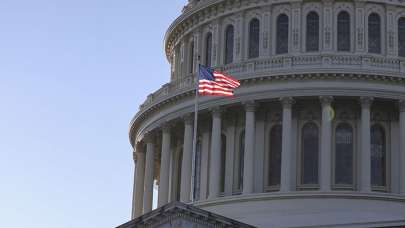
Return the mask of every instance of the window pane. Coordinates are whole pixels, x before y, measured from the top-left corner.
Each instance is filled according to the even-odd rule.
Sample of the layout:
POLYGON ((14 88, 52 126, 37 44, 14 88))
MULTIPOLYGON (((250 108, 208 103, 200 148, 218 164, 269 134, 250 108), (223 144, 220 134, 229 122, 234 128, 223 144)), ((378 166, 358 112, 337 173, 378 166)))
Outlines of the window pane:
POLYGON ((398 20, 398 52, 399 56, 404 57, 405 57, 405 18, 403 17, 398 20))
POLYGON ((377 53, 377 54, 381 53, 381 24, 379 15, 375 13, 373 13, 369 15, 368 20, 368 51, 371 53, 377 53))
POLYGON ((225 191, 225 176, 226 158, 226 136, 222 134, 221 137, 221 166, 220 181, 221 185, 220 186, 220 191, 223 192, 225 191))
POLYGON ((268 185, 271 186, 278 185, 280 184, 281 170, 281 162, 282 140, 282 126, 280 125, 276 125, 271 129, 269 143, 270 141, 269 161, 268 165, 269 163, 268 185))
POLYGON ((372 186, 386 186, 386 147, 385 132, 383 128, 379 125, 373 125, 371 129, 371 182, 372 186))
POLYGON ((338 17, 337 32, 338 32, 337 37, 337 41, 338 51, 350 51, 350 17, 348 13, 344 11, 339 13, 338 17))
POLYGON ((335 184, 339 184, 352 185, 353 183, 353 130, 351 126, 347 123, 343 123, 338 125, 336 129, 335 138, 335 184))
POLYGON ((206 38, 206 42, 205 59, 205 65, 209 67, 211 66, 212 47, 212 34, 210 33, 208 33, 206 38))
POLYGON ((255 58, 259 57, 259 52, 260 34, 260 23, 258 19, 254 19, 250 22, 249 29, 249 58, 255 58))
POLYGON ((277 21, 277 32, 276 50, 276 54, 279 54, 288 53, 288 49, 289 23, 288 15, 282 14, 278 16, 277 21))
POLYGON ((201 172, 201 140, 199 140, 197 141, 195 158, 194 175, 194 195, 193 197, 195 201, 198 201, 200 198, 200 190, 201 172))
POLYGON ((233 62, 233 57, 234 39, 234 27, 231 25, 230 25, 226 28, 225 41, 225 64, 228 64, 233 62))
POLYGON ((191 41, 190 44, 189 48, 190 48, 189 64, 189 73, 193 73, 194 67, 194 41, 191 41))
POLYGON ((318 184, 318 165, 319 145, 319 141, 318 128, 315 123, 308 123, 303 126, 302 132, 302 184, 318 184))
POLYGON ((243 132, 240 136, 240 144, 239 159, 238 157, 239 164, 238 177, 239 189, 243 190, 243 177, 244 163, 244 159, 245 141, 245 132, 243 132))
POLYGON ((310 12, 307 16, 307 23, 306 50, 309 51, 318 51, 319 49, 319 18, 318 14, 314 12, 310 12))

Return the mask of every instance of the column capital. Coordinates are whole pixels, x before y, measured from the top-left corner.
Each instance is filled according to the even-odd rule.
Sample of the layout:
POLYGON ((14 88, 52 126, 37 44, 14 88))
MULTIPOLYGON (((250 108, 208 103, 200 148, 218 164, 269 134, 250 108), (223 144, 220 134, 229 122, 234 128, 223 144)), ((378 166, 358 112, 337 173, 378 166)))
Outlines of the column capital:
POLYGON ((319 98, 322 106, 324 107, 325 106, 330 106, 334 99, 333 96, 320 96, 319 98))
POLYGON ((399 111, 401 112, 405 112, 405 100, 399 100, 398 104, 399 106, 399 111))
POLYGON ((160 127, 163 133, 169 133, 171 129, 173 126, 174 125, 170 122, 165 122, 161 124, 160 127))
POLYGON ((192 125, 194 120, 194 116, 193 113, 190 113, 185 115, 181 118, 183 119, 185 124, 188 125, 192 125))
POLYGON ((221 117, 222 112, 223 114, 223 109, 219 106, 217 106, 210 109, 210 110, 212 113, 213 117, 221 117))
POLYGON ((242 104, 244 107, 246 112, 254 112, 258 106, 258 104, 254 101, 244 101, 246 102, 242 102, 242 104))
POLYGON ((291 108, 292 106, 295 102, 294 98, 290 97, 284 97, 280 98, 280 100, 283 106, 283 108, 291 108))
POLYGON ((136 151, 134 150, 132 154, 133 154, 133 159, 136 164, 137 159, 138 161, 138 156, 136 151))
POLYGON ((151 132, 146 132, 144 135, 144 141, 147 143, 154 143, 155 137, 155 136, 154 132, 153 132, 149 131, 151 132))
POLYGON ((362 108, 370 108, 374 99, 373 97, 360 97, 360 103, 362 108))

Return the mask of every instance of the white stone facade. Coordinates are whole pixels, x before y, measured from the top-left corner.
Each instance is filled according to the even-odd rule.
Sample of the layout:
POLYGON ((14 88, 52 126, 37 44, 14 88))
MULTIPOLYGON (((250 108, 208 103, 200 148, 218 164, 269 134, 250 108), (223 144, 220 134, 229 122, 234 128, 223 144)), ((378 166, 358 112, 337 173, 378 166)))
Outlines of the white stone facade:
POLYGON ((226 0, 189 1, 182 14, 169 28, 165 39, 167 56, 172 66, 170 81, 148 97, 132 121, 130 128, 130 141, 133 146, 136 165, 133 210, 134 218, 151 210, 153 180, 159 181, 159 206, 178 200, 259 227, 364 227, 405 225, 405 4, 400 0, 348 1, 226 0), (242 86, 236 90, 234 98, 200 97, 198 132, 198 152, 194 160, 192 150, 195 74, 198 59, 203 63, 229 73, 241 80, 242 86))

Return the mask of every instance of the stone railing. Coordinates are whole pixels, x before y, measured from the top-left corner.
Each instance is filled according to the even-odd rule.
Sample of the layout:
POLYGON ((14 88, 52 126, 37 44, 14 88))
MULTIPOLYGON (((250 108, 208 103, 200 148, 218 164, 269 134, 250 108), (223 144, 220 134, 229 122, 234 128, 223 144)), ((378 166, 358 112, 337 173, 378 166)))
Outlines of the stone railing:
MULTIPOLYGON (((240 79, 245 79, 282 74, 307 73, 316 72, 327 72, 334 71, 338 73, 363 73, 387 75, 387 74, 396 75, 401 77, 405 77, 405 60, 401 60, 397 58, 391 58, 368 55, 321 55, 282 56, 278 56, 266 59, 259 59, 251 60, 219 67, 218 69, 226 72, 240 79)), ((164 85, 157 91, 149 95, 144 103, 140 105, 138 113, 131 122, 131 126, 140 114, 154 105, 179 94, 193 90, 195 85, 195 75, 188 75, 186 77, 172 81, 164 85)))

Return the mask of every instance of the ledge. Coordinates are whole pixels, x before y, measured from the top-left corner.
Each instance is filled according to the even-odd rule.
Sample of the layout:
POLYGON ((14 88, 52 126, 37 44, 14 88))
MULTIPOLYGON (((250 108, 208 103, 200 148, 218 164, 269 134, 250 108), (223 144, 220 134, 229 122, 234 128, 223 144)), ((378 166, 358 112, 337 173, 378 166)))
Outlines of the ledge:
POLYGON ((331 198, 350 199, 354 199, 388 201, 398 202, 405 203, 405 195, 396 194, 388 193, 364 193, 349 191, 335 192, 337 191, 329 192, 317 192, 313 191, 309 192, 299 192, 295 191, 290 193, 259 193, 247 195, 243 195, 220 197, 214 200, 198 201, 200 202, 190 203, 193 205, 201 208, 228 204, 232 203, 249 202, 255 201, 278 200, 300 199, 321 198, 331 198))

